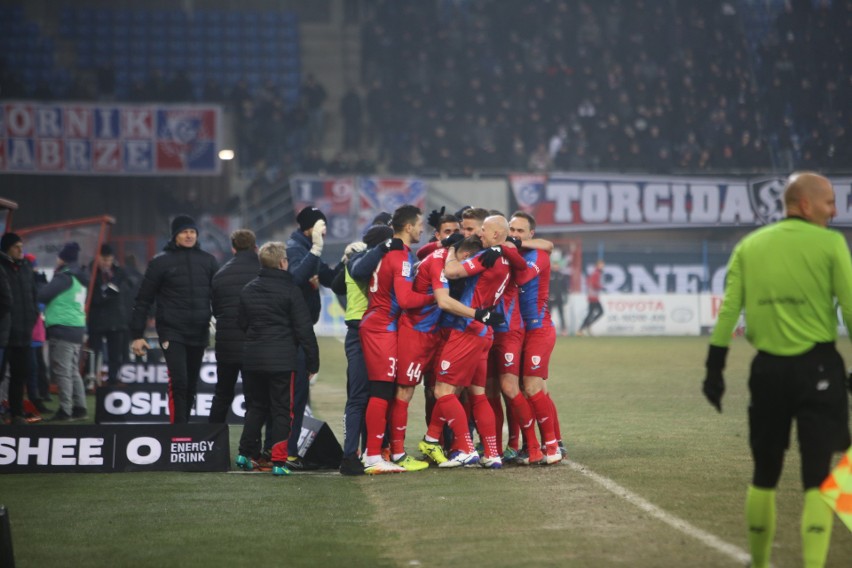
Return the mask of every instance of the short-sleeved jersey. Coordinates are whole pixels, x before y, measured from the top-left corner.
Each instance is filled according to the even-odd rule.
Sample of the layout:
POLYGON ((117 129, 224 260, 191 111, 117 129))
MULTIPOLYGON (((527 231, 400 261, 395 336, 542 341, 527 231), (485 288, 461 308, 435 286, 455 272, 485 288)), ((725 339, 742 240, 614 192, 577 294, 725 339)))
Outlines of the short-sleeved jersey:
MULTIPOLYGON (((481 264, 482 250, 475 255, 464 261, 463 265, 468 275, 464 280, 464 287, 459 301, 465 305, 474 309, 491 308, 498 304, 509 283, 511 275, 509 263, 503 256, 499 257, 491 268, 487 268, 481 264)), ((449 326, 460 331, 467 331, 480 336, 491 336, 490 328, 472 318, 467 318, 459 316, 449 316, 449 326)))
POLYGON ((548 307, 551 266, 549 253, 544 251, 531 249, 523 251, 522 255, 530 269, 535 273, 535 277, 520 286, 519 301, 520 310, 524 323, 525 329, 534 329, 553 326, 548 307))
POLYGON ((364 315, 360 326, 361 330, 389 332, 396 332, 400 313, 403 308, 414 308, 426 305, 434 301, 431 296, 415 293, 412 289, 415 259, 409 247, 405 246, 404 250, 396 250, 388 252, 379 264, 371 277, 367 290, 368 298, 368 308, 364 315))
MULTIPOLYGON (((447 249, 442 248, 435 251, 424 259, 419 265, 413 283, 413 289, 416 293, 434 296, 434 289, 448 288, 448 282, 443 272, 447 249)), ((432 333, 437 329, 441 315, 441 311, 437 305, 433 303, 421 307, 404 310, 399 320, 399 325, 411 328, 422 333, 432 333)))

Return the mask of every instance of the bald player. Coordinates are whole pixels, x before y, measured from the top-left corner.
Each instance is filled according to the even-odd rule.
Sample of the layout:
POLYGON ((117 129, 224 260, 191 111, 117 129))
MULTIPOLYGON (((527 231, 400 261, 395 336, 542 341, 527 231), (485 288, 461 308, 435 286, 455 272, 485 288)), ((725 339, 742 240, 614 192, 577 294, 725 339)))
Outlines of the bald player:
POLYGON ((797 427, 805 501, 800 522, 804 566, 824 566, 828 551, 833 519, 831 509, 822 499, 818 488, 830 472, 833 454, 850 446, 845 364, 834 346, 837 338, 837 301, 846 322, 852 321, 852 263, 844 236, 826 227, 836 212, 834 191, 828 179, 813 172, 800 172, 790 175, 784 194, 786 218, 750 233, 737 244, 729 261, 724 298, 709 346, 703 392, 719 413, 725 386, 723 372, 731 336, 742 310, 745 314, 747 340, 758 350, 750 369, 749 439, 754 465, 752 482, 746 496, 746 520, 753 568, 769 566, 776 524, 775 506, 776 492, 794 419, 797 427))

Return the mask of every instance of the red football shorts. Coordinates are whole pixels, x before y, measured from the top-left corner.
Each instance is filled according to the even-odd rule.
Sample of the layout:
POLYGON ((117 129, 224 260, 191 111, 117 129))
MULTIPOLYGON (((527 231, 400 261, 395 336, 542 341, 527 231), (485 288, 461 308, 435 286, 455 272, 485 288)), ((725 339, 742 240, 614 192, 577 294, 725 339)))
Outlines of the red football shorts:
POLYGON ((549 326, 536 329, 526 329, 523 344, 523 376, 546 378, 548 377, 549 360, 555 344, 556 336, 555 327, 549 326))
POLYGON ((505 374, 520 375, 520 367, 524 336, 524 330, 511 330, 507 332, 495 332, 492 346, 489 352, 488 369, 489 376, 494 376, 498 377, 505 374))
POLYGON ((398 334, 398 362, 397 383, 406 386, 413 386, 419 384, 424 374, 428 374, 432 367, 434 359, 440 346, 440 336, 436 333, 424 333, 407 326, 400 326, 398 334))
POLYGON ((492 341, 490 337, 471 334, 452 329, 436 361, 436 380, 459 387, 466 387, 472 384, 478 386, 484 387, 486 383, 487 355, 492 341))
POLYGON ((372 381, 385 382, 394 382, 397 374, 397 347, 398 341, 396 332, 365 331, 362 327, 359 333, 368 379, 372 381))

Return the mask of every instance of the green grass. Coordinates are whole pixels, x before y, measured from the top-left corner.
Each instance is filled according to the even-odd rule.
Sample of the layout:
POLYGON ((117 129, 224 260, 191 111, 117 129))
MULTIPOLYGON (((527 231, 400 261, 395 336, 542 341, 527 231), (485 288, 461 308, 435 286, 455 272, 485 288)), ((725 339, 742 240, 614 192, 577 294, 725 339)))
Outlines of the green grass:
MULTIPOLYGON (((303 474, 275 480, 271 475, 227 473, 42 474, 0 476, 0 501, 10 509, 18 566, 387 566, 442 566, 452 564, 482 564, 490 566, 581 566, 598 567, 739 566, 738 562, 663 523, 564 464, 547 468, 436 470, 392 476, 348 478, 333 474, 303 474)), ((742 517, 744 494, 751 472, 746 429, 746 376, 752 350, 742 339, 734 342, 728 362, 724 414, 718 415, 699 394, 707 338, 560 338, 552 360, 549 386, 557 404, 570 459, 613 481, 669 513, 740 548, 747 549, 742 517)), ((801 496, 797 451, 789 454, 778 494, 778 529, 772 563, 779 568, 800 566, 799 523, 801 496)), ((322 338, 322 372, 312 392, 313 409, 342 438, 341 417, 345 398, 345 362, 342 344, 334 338, 322 338)), ((837 520, 828 566, 848 566, 852 553, 852 534, 837 520)), ((416 440, 424 433, 421 393, 412 402, 408 448, 416 454, 416 440)), ((846 360, 852 362, 852 349, 845 339, 840 346, 846 360)), ((232 455, 241 429, 231 428, 232 455)))

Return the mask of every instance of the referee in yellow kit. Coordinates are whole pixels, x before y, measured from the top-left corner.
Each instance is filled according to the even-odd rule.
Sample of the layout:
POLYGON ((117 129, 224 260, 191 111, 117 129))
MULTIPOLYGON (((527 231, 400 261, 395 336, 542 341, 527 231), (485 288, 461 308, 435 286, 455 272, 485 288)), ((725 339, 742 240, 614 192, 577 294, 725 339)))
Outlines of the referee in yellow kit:
POLYGON ((753 478, 746 497, 746 517, 753 567, 769 566, 771 547, 775 530, 775 490, 782 471, 784 455, 789 443, 792 421, 796 419, 805 495, 801 526, 804 566, 823 566, 828 552, 833 518, 831 509, 820 498, 819 485, 829 475, 833 452, 846 450, 850 444, 845 364, 833 345, 837 337, 837 302, 848 325, 852 320, 852 259, 843 235, 826 227, 836 212, 834 191, 828 179, 810 171, 791 174, 784 192, 786 218, 757 230, 743 238, 735 248, 729 262, 724 299, 710 343, 702 392, 721 413, 721 401, 725 387, 722 373, 731 337, 742 309, 745 313, 747 340, 759 351, 752 362, 750 375, 749 436, 754 465, 753 478))

